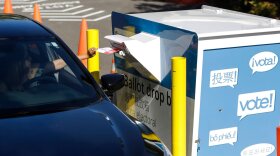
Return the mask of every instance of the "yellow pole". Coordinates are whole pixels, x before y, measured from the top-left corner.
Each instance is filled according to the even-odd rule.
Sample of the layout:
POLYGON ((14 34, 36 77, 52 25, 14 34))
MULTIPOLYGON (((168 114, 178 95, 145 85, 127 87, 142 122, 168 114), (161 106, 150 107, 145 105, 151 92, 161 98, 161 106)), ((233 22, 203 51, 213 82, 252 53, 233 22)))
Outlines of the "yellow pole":
MULTIPOLYGON (((99 72, 100 72, 99 54, 97 51, 96 54, 94 57, 88 59, 88 69, 91 74, 98 83, 100 82, 99 72)), ((93 47, 98 48, 99 48, 99 30, 97 29, 88 29, 87 32, 87 43, 88 49, 93 47)))
POLYGON ((187 80, 186 73, 186 58, 182 57, 174 57, 171 59, 172 63, 172 115, 172 152, 173 156, 185 156, 187 155, 186 151, 187 145, 186 136, 187 130, 186 119, 187 121, 186 112, 187 112, 186 107, 186 78, 187 80))
POLYGON ((135 35, 135 27, 133 26, 125 26, 124 29, 125 30, 125 34, 123 34, 127 37, 130 37, 134 35, 135 35))
MULTIPOLYGON (((135 27, 133 26, 125 26, 123 27, 125 31, 124 32, 124 36, 129 37, 133 36, 134 34, 135 36, 135 27)), ((125 63, 125 68, 132 68, 132 64, 130 63, 126 60, 125 63)))

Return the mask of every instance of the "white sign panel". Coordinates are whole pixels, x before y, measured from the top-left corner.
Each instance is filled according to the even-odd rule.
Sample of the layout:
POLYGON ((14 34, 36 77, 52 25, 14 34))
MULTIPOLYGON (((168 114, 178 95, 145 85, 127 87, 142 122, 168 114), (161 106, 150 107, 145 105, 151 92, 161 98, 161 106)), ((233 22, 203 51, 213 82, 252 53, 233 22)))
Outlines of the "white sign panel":
POLYGON ((218 145, 227 144, 234 145, 235 142, 237 142, 237 138, 238 128, 236 127, 230 127, 232 128, 227 128, 223 129, 213 130, 209 132, 209 146, 214 146, 218 145))
POLYGON ((238 107, 237 116, 240 116, 240 120, 249 115, 257 114, 261 113, 265 113, 274 111, 275 92, 275 90, 270 90, 268 91, 264 91, 251 93, 241 94, 238 97, 238 107))
POLYGON ((273 153, 275 149, 274 145, 266 143, 259 143, 261 144, 257 144, 249 146, 242 150, 240 154, 242 156, 267 156, 273 153))

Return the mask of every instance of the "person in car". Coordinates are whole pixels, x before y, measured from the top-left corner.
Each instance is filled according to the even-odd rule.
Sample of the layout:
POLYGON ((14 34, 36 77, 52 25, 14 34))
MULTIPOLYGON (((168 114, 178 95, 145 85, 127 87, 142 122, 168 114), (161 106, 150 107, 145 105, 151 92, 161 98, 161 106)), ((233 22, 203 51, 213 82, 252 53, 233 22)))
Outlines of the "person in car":
MULTIPOLYGON (((30 57, 26 60, 25 65, 28 69, 29 67, 29 71, 27 75, 28 79, 32 79, 32 78, 40 76, 43 74, 45 74, 52 73, 61 69, 65 67, 66 65, 66 64, 63 59, 57 59, 51 62, 49 62, 45 65, 42 67, 41 68, 39 63, 37 63, 33 62, 31 57, 30 57)), ((89 50, 88 48, 87 54, 80 55, 76 56, 81 60, 84 60, 93 57, 96 53, 96 48, 90 48, 89 50)))
MULTIPOLYGON (((3 65, 2 64, 0 68, 1 72, 6 74, 0 77, 0 92, 2 92, 8 90, 22 90, 26 84, 25 83, 37 77, 43 76, 47 74, 54 73, 59 70, 65 67, 67 65, 66 64, 63 59, 59 58, 47 63, 43 64, 34 60, 33 59, 28 52, 26 46, 24 45, 20 45, 15 47, 16 52, 11 52, 12 54, 1 61, 3 65)), ((89 48, 87 52, 87 54, 77 56, 81 60, 87 59, 93 57, 96 53, 96 48, 89 48)))

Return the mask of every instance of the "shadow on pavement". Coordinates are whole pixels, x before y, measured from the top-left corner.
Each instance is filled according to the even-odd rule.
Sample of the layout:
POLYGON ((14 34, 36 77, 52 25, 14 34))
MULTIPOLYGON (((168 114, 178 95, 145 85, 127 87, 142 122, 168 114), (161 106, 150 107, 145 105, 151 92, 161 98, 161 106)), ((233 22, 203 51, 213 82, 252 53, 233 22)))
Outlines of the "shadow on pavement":
MULTIPOLYGON (((169 1, 168 3, 168 0, 132 0, 135 1, 141 1, 140 4, 137 4, 136 3, 135 8, 139 10, 137 13, 142 12, 153 12, 168 11, 181 10, 196 9, 200 8, 202 4, 192 4, 194 5, 181 4, 171 3, 170 0, 169 1)), ((135 13, 137 12, 129 12, 131 13, 135 13)))

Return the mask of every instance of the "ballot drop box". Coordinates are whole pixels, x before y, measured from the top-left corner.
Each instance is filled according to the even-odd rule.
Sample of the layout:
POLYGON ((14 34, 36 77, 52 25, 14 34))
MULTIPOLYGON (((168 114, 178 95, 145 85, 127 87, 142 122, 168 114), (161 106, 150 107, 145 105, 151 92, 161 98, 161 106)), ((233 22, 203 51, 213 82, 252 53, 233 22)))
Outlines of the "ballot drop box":
POLYGON ((167 146, 171 149, 171 58, 175 56, 187 57, 187 150, 189 156, 257 156, 276 155, 276 128, 280 122, 280 68, 278 61, 280 54, 280 24, 279 20, 241 13, 208 6, 204 6, 200 9, 177 11, 132 14, 112 13, 112 25, 113 35, 107 36, 113 47, 123 49, 115 57, 117 72, 125 74, 125 86, 115 94, 114 99, 120 109, 142 122, 152 129, 167 146))

